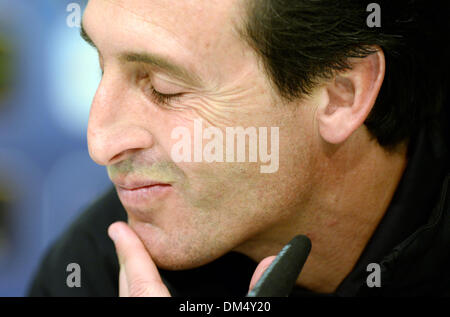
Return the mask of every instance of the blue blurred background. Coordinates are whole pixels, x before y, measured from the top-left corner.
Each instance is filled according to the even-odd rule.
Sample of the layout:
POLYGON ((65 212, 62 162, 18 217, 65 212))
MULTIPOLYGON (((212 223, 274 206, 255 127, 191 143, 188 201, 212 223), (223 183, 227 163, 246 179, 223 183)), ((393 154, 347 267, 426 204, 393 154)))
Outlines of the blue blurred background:
POLYGON ((104 168, 95 164, 88 155, 86 133, 90 105, 100 78, 97 53, 80 38, 77 16, 84 11, 87 1, 41 0, 0 0, 0 296, 23 296, 44 252, 49 245, 80 212, 111 185, 104 168))

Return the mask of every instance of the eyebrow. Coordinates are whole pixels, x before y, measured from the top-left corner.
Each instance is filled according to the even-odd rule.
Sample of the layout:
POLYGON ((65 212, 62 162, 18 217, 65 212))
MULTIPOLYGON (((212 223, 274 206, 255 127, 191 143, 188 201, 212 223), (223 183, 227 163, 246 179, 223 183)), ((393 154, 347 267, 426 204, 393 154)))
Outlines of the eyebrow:
MULTIPOLYGON (((201 79, 193 73, 182 66, 162 56, 156 54, 144 53, 140 53, 126 52, 119 55, 119 60, 123 62, 127 62, 142 63, 150 65, 165 72, 173 77, 177 78, 190 85, 196 87, 201 87, 202 83, 201 79)), ((82 23, 81 22, 80 36, 90 45, 99 51, 92 39, 88 35, 82 23)))
POLYGON ((142 63, 150 65, 162 70, 172 76, 182 80, 192 86, 196 86, 197 87, 201 86, 201 82, 199 78, 189 71, 182 66, 172 62, 165 58, 161 56, 155 54, 141 53, 130 53, 124 53, 119 56, 119 59, 124 62, 131 62, 142 63))
POLYGON ((81 23, 80 34, 80 35, 87 43, 93 47, 98 50, 96 46, 92 40, 87 33, 83 25, 83 23, 81 23))

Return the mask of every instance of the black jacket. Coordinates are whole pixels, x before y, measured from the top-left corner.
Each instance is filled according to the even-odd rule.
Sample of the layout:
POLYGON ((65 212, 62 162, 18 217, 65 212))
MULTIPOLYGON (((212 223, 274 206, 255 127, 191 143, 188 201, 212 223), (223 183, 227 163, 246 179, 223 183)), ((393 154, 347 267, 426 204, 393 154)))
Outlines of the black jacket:
MULTIPOLYGON (((301 288, 295 288, 291 296, 416 296, 420 295, 439 296, 450 295, 450 178, 448 141, 443 133, 437 133, 433 128, 423 128, 411 144, 408 151, 408 165, 386 213, 352 271, 339 286, 334 294, 316 294, 301 288), (381 270, 381 287, 368 287, 366 280, 369 274, 367 267, 369 263, 379 263, 381 270)), ((54 243, 45 256, 29 288, 29 296, 118 296, 118 274, 119 268, 113 244, 107 236, 107 228, 113 221, 126 220, 126 213, 117 197, 113 188, 86 210, 59 239, 54 243), (66 268, 69 263, 78 263, 81 268, 81 288, 69 288, 66 284, 67 273, 66 268)), ((177 296, 242 296, 246 294, 251 277, 257 264, 250 259, 237 253, 230 253, 201 268, 184 271, 171 271, 159 270, 172 295, 177 296)))

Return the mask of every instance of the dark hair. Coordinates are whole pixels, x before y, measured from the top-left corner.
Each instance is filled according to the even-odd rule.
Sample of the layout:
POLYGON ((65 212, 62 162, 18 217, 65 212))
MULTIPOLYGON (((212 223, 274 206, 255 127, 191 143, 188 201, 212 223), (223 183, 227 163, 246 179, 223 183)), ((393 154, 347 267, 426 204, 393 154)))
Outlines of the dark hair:
POLYGON ((354 57, 365 57, 374 52, 374 47, 380 46, 385 54, 386 64, 386 72, 384 81, 375 105, 365 122, 368 129, 381 145, 390 148, 410 138, 418 130, 418 126, 432 122, 439 114, 448 82, 446 77, 449 71, 448 40, 449 36, 448 5, 440 2, 395 0, 377 1, 381 8, 381 27, 369 27, 366 21, 371 12, 367 12, 367 5, 374 1, 342 0, 249 0, 246 4, 246 18, 241 34, 261 57, 265 70, 281 97, 287 100, 293 100, 311 92, 319 79, 330 78, 336 73, 350 68, 348 59, 354 57))

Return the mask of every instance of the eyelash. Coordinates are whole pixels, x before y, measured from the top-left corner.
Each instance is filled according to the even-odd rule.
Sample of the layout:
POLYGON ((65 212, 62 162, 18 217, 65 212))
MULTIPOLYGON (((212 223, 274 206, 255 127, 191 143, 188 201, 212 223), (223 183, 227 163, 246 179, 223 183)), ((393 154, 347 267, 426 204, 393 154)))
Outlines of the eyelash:
POLYGON ((150 87, 150 94, 153 100, 154 101, 159 104, 166 105, 170 104, 168 103, 175 100, 182 95, 182 93, 172 94, 163 94, 157 91, 152 87, 150 87))
MULTIPOLYGON (((174 101, 175 100, 182 95, 182 93, 172 94, 163 94, 157 91, 152 87, 149 88, 151 97, 155 103, 162 105, 168 105, 170 101, 174 101)), ((101 76, 102 78, 104 73, 104 72, 103 68, 100 68, 101 76)))

